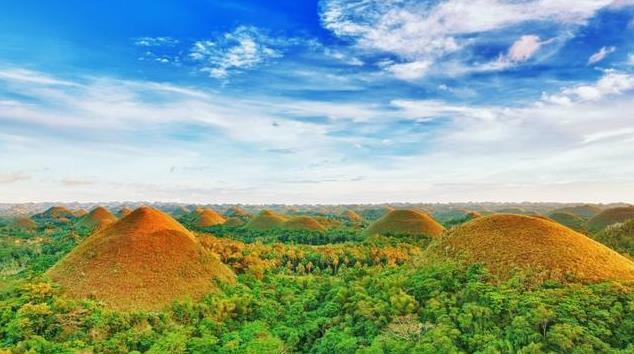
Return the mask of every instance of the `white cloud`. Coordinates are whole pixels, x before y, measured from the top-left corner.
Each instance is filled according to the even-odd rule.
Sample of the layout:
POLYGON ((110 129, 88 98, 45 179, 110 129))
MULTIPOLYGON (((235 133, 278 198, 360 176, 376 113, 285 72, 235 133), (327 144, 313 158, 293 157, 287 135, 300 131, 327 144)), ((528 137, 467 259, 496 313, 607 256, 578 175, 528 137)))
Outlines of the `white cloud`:
MULTIPOLYGON (((586 0, 575 2, 575 7, 564 1, 553 1, 531 0, 526 1, 496 0, 446 0, 431 4, 413 0, 388 1, 378 0, 326 0, 322 3, 320 15, 323 26, 338 36, 351 41, 361 49, 393 54, 407 62, 434 62, 447 54, 461 50, 474 41, 473 36, 532 21, 548 21, 563 28, 582 24, 598 10, 611 4, 613 0, 586 0), (472 38, 468 40, 462 39, 467 35, 472 38)), ((522 38, 512 46, 508 54, 511 61, 519 62, 529 59, 539 48, 540 44, 537 38, 528 36, 522 38)))
POLYGON ((154 47, 169 46, 173 46, 179 43, 179 40, 171 37, 165 36, 149 37, 140 37, 133 39, 135 45, 142 47, 154 47))
POLYGON ((628 63, 629 65, 634 66, 634 53, 630 54, 629 53, 628 59, 628 63))
POLYGON ((535 52, 539 49, 541 45, 540 38, 535 35, 524 35, 514 43, 509 49, 507 56, 511 61, 516 62, 520 62, 525 61, 532 57, 535 52))
POLYGON ((404 63, 388 65, 387 71, 391 72, 394 76, 400 79, 409 81, 413 80, 417 80, 423 78, 426 74, 433 62, 429 61, 422 60, 420 61, 416 61, 404 63))
POLYGON ((233 31, 215 39, 199 41, 195 42, 190 51, 190 58, 201 63, 204 71, 214 78, 226 78, 230 73, 252 68, 265 62, 271 59, 278 58, 284 56, 280 47, 281 41, 267 36, 255 27, 240 26, 233 31))
POLYGON ((590 56, 587 63, 589 65, 597 63, 601 61, 608 55, 614 52, 616 49, 614 46, 608 47, 603 46, 601 49, 590 56))
POLYGON ((576 102, 587 101, 597 101, 607 96, 619 95, 628 91, 634 89, 634 75, 610 70, 606 72, 595 84, 583 84, 563 89, 560 93, 552 94, 543 94, 542 101, 549 103, 563 104, 566 105, 576 102))

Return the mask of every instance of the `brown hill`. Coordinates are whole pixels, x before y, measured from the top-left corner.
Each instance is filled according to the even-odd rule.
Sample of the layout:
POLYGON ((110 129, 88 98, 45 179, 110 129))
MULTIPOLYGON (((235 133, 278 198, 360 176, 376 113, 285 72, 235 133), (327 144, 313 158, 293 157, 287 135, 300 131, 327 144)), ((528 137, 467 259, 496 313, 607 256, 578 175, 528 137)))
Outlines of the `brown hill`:
POLYGON ((438 223, 426 213, 417 210, 406 209, 392 210, 369 226, 363 233, 367 236, 376 234, 389 235, 396 235, 400 234, 409 235, 415 235, 432 237, 440 235, 444 231, 444 227, 438 223))
POLYGON ((72 212, 75 217, 81 217, 89 213, 84 209, 82 207, 81 209, 73 210, 72 212))
POLYGON ((438 253, 460 257, 471 263, 484 263, 492 273, 505 278, 511 275, 516 268, 532 272, 534 276, 564 280, 572 278, 586 282, 610 280, 634 280, 634 263, 607 247, 579 233, 547 219, 528 216, 503 214, 477 218, 472 221, 455 228, 441 238, 430 248, 438 253))
POLYGON ((102 207, 97 207, 88 213, 77 220, 76 226, 85 228, 96 229, 100 229, 109 225, 117 221, 117 217, 115 216, 106 209, 102 207))
POLYGON ((364 220, 363 219, 359 214, 352 210, 347 210, 342 213, 342 217, 348 221, 350 222, 357 223, 361 222, 364 220))
POLYGON ((269 210, 263 210, 255 216, 244 226, 250 229, 263 231, 272 229, 281 228, 284 223, 289 219, 284 216, 269 210))
POLYGON ((586 205, 581 205, 569 207, 560 208, 552 211, 553 212, 560 212, 569 213, 575 215, 579 217, 587 220, 591 218, 600 213, 602 209, 596 206, 592 205, 584 204, 586 205))
POLYGON ((209 208, 198 208, 193 212, 194 218, 198 226, 206 227, 216 225, 223 224, 226 222, 225 218, 214 210, 209 208))
POLYGON ((37 225, 31 218, 27 217, 19 217, 13 220, 12 220, 8 227, 11 227, 17 229, 30 230, 34 229, 38 226, 37 225))
POLYGON ((585 232, 585 228, 584 226, 585 222, 584 219, 574 214, 567 212, 557 211, 559 212, 552 212, 548 214, 549 218, 559 223, 576 231, 581 232, 585 232))
POLYGON ((325 227, 318 222, 318 221, 311 217, 307 216, 294 216, 289 219, 283 224, 283 228, 291 230, 316 231, 324 231, 325 227))
POLYGON ((617 223, 622 223, 632 219, 634 219, 634 206, 629 206, 627 207, 619 207, 615 208, 607 209, 598 214, 593 217, 587 222, 586 227, 590 232, 598 232, 604 229, 608 226, 617 223))
POLYGON ((204 251, 194 236, 178 222, 163 212, 143 206, 109 227, 91 235, 48 271, 49 276, 61 285, 66 295, 75 298, 83 298, 92 297, 103 302, 111 308, 123 310, 157 310, 178 299, 190 298, 197 299, 214 288, 214 279, 232 282, 235 275, 214 256, 204 251))
POLYGON ((246 222, 242 219, 238 217, 228 217, 223 225, 232 227, 236 227, 243 226, 245 223, 246 222))
POLYGON ((236 217, 240 218, 249 217, 250 215, 247 211, 240 207, 230 207, 225 213, 226 216, 231 217, 236 217))
POLYGON ((127 207, 123 207, 117 212, 117 216, 120 218, 122 218, 132 213, 132 209, 131 209, 127 207))
POLYGON ((59 206, 55 206, 48 209, 42 213, 33 216, 34 218, 39 219, 44 219, 55 220, 63 222, 67 222, 75 217, 73 213, 68 209, 64 207, 59 206))

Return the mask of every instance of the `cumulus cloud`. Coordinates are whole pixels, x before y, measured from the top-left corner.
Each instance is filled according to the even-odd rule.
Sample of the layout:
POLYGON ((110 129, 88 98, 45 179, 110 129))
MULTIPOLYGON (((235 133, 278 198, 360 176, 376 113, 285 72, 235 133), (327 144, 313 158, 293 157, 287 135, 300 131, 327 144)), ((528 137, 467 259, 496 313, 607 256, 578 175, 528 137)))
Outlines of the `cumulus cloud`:
POLYGON ((604 46, 596 52, 589 57, 587 64, 589 65, 597 63, 603 60, 608 55, 614 52, 617 49, 613 46, 607 47, 604 46))
MULTIPOLYGON (((473 43, 478 34, 494 31, 532 21, 548 22, 563 29, 582 24, 598 10, 611 4, 613 0, 589 0, 578 2, 573 6, 561 1, 449 0, 429 3, 412 0, 393 1, 371 0, 324 0, 321 6, 320 15, 323 26, 338 36, 352 42, 361 49, 383 52, 395 55, 405 62, 434 62, 446 55, 460 50, 473 43)), ((524 61, 531 57, 540 46, 539 38, 525 35, 509 49, 508 58, 516 62, 524 61)), ((397 67, 392 73, 399 74, 402 67, 397 67)), ((410 79, 411 75, 401 75, 401 78, 410 79)))
POLYGON ((602 99, 607 96, 620 95, 630 90, 634 89, 634 75, 626 73, 609 70, 595 83, 591 84, 582 84, 563 89, 560 93, 552 94, 543 94, 542 101, 550 103, 563 104, 571 104, 575 102, 586 101, 597 101, 602 99))

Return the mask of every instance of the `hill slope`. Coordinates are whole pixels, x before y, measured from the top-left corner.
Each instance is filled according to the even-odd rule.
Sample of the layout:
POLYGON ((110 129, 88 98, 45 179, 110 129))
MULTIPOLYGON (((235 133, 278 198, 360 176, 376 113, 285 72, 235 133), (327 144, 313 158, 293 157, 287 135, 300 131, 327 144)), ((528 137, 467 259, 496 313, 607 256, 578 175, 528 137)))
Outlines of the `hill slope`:
POLYGON ((544 218, 503 214, 479 218, 453 229, 430 248, 441 254, 461 257, 471 263, 484 263, 492 273, 505 277, 509 276, 515 268, 534 272, 542 277, 564 280, 570 277, 587 282, 610 280, 634 280, 634 263, 605 246, 583 235, 544 218))
POLYGON ((98 207, 90 211, 88 214, 87 214, 78 219, 76 225, 79 227, 94 229, 94 228, 99 229, 111 224, 117 221, 117 217, 115 216, 106 209, 102 207, 98 207))
POLYGON ((405 235, 432 236, 440 235, 444 231, 444 227, 438 223, 426 213, 417 210, 403 209, 398 210, 392 210, 369 226, 364 232, 365 235, 383 234, 384 235, 396 235, 401 234, 405 235))
POLYGON ((189 297, 198 298, 214 288, 213 278, 223 281, 232 281, 234 277, 233 273, 215 257, 203 250, 194 236, 180 224, 169 216, 155 209, 143 207, 105 229, 95 233, 86 239, 64 258, 48 271, 49 276, 61 285, 66 295, 76 298, 85 298, 92 297, 105 303, 112 308, 123 310, 153 310, 162 308, 175 300, 189 297))
POLYGON ((318 222, 318 221, 311 217, 307 216, 295 216, 287 220, 282 226, 286 229, 293 230, 316 231, 324 231, 325 227, 318 222))
POLYGON ((245 227, 250 229, 262 231, 274 229, 282 227, 284 223, 289 219, 284 216, 269 210, 263 210, 255 216, 247 223, 245 227))
POLYGON ((589 220, 586 225, 588 231, 593 232, 598 232, 606 228, 607 226, 618 223, 622 223, 632 219, 634 219, 634 206, 629 206, 627 207, 619 207, 615 208, 607 209, 596 215, 589 220))

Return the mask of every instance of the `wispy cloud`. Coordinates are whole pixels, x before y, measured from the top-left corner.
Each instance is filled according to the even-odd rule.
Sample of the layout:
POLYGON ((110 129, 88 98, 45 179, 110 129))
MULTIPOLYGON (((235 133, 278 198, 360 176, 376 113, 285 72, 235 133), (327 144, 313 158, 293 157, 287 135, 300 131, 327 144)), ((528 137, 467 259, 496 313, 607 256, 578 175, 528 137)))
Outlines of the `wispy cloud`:
POLYGON ((168 36, 161 36, 151 37, 145 36, 143 37, 138 37, 133 39, 135 45, 142 47, 152 47, 169 46, 173 46, 179 43, 179 40, 168 36))
POLYGON ((0 174, 0 184, 9 184, 21 181, 23 181, 31 179, 31 176, 22 172, 15 172, 11 173, 4 173, 0 174))
POLYGON ((608 70, 595 84, 582 84, 563 89, 560 93, 552 94, 544 94, 541 99, 546 102, 560 104, 570 104, 574 102, 585 101, 597 101, 607 96, 619 95, 630 90, 634 89, 634 75, 626 73, 608 70))
POLYGON ((588 65, 590 65, 595 64, 603 60, 608 55, 614 52, 617 49, 613 46, 607 47, 604 46, 588 58, 588 65))
MULTIPOLYGON (((402 61, 386 68, 397 77, 407 80, 422 77, 431 65, 446 55, 460 51, 477 43, 479 35, 531 22, 541 22, 560 27, 565 32, 569 27, 582 24, 597 11, 611 4, 613 0, 595 0, 585 1, 572 6, 556 1, 518 1, 484 0, 471 1, 459 0, 447 0, 429 4, 411 0, 388 2, 377 0, 326 0, 322 2, 320 15, 323 25, 337 36, 350 41, 360 49, 382 52, 396 56, 402 61)), ((509 61, 517 63, 524 61, 531 57, 540 46, 539 38, 535 36, 524 36, 512 45, 506 57, 509 61)))
POLYGON ((83 179, 79 179, 65 178, 60 181, 60 184, 66 187, 73 187, 91 185, 96 183, 95 181, 83 179))
POLYGON ((232 73, 240 72, 254 67, 263 64, 269 60, 282 57, 283 53, 282 49, 285 43, 278 39, 269 36, 260 30, 254 27, 244 26, 240 26, 233 31, 212 39, 199 41, 195 42, 189 53, 190 58, 195 61, 200 63, 202 67, 202 71, 207 72, 211 77, 218 78, 225 78, 232 73))

